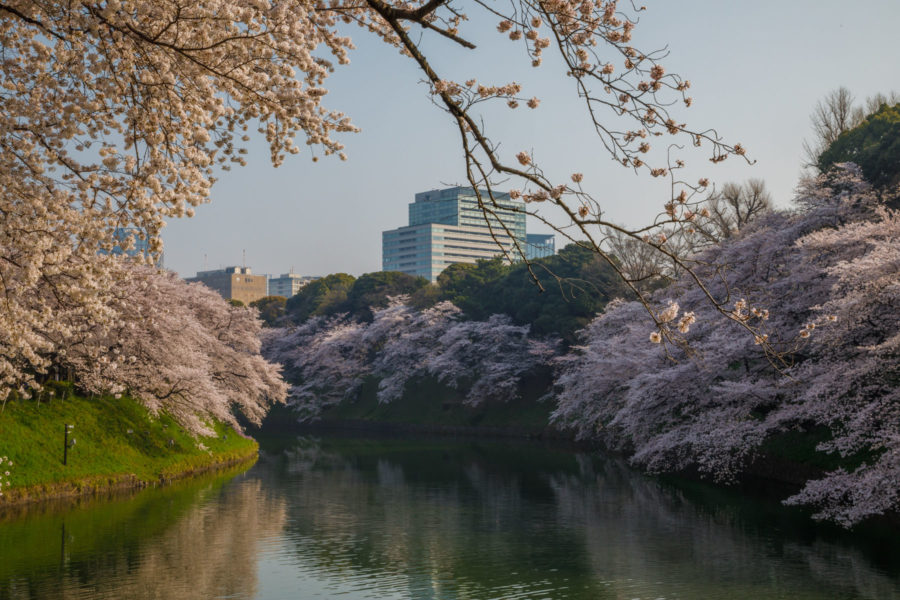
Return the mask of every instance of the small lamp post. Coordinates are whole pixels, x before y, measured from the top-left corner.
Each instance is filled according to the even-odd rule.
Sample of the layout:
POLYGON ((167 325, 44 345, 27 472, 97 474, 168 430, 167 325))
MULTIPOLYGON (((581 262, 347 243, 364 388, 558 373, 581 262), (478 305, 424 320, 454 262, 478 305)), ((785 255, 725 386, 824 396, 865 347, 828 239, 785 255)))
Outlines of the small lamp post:
POLYGON ((64 466, 67 466, 67 454, 69 447, 74 446, 76 441, 73 437, 70 443, 69 438, 69 434, 70 430, 74 429, 74 424, 64 424, 64 447, 63 462, 64 466))

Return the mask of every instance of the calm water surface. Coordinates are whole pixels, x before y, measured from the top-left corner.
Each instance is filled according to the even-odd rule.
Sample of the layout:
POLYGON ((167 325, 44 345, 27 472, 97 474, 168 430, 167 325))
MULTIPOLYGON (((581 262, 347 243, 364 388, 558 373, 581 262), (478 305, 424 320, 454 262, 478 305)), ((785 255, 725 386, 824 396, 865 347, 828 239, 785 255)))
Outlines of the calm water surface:
POLYGON ((617 460, 527 443, 460 440, 375 440, 306 437, 265 444, 259 463, 245 472, 225 474, 118 499, 86 502, 76 507, 31 506, 25 513, 0 512, 0 599, 38 598, 193 599, 197 598, 492 599, 900 599, 900 541, 897 531, 848 536, 827 528, 811 526, 802 514, 765 501, 701 486, 679 486, 639 475, 617 460))

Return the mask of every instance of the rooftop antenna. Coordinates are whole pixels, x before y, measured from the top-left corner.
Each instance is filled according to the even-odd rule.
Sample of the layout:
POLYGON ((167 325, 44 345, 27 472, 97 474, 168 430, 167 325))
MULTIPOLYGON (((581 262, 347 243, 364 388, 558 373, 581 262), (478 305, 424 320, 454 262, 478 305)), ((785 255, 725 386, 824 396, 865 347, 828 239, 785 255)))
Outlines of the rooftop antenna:
POLYGON ((203 271, 208 270, 208 264, 207 255, 208 254, 204 253, 203 258, 203 271))
POLYGON ((246 249, 242 250, 242 265, 245 269, 246 268, 246 249))

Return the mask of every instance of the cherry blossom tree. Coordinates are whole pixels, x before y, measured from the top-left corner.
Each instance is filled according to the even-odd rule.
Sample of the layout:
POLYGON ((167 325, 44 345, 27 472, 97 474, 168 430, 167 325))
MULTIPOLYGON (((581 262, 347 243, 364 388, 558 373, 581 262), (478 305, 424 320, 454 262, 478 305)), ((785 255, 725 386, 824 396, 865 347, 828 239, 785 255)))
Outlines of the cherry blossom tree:
POLYGON ((282 381, 279 368, 263 359, 259 353, 261 324, 254 309, 231 306, 215 292, 200 284, 187 284, 173 273, 114 257, 100 258, 115 280, 115 285, 105 298, 113 317, 105 323, 84 322, 66 332, 66 336, 51 340, 57 349, 53 361, 74 374, 78 386, 91 393, 129 393, 141 401, 153 412, 165 411, 195 434, 212 435, 208 422, 212 417, 239 428, 235 413, 239 412, 251 422, 259 423, 271 404, 285 400, 287 386, 282 381))
POLYGON ((518 396, 518 387, 522 376, 536 367, 547 362, 554 355, 556 343, 551 341, 528 339, 529 326, 515 326, 507 315, 493 315, 485 321, 459 321, 451 324, 438 340, 438 351, 431 355, 427 363, 427 372, 438 380, 458 389, 468 384, 469 388, 465 400, 466 404, 474 406, 488 400, 508 401, 518 396))
POLYGON ((810 483, 790 501, 818 505, 818 516, 849 525, 871 515, 899 508, 896 481, 898 477, 896 367, 898 323, 894 315, 897 307, 897 216, 877 206, 877 196, 861 178, 858 168, 846 166, 841 170, 824 175, 799 192, 800 212, 767 215, 709 252, 708 264, 728 265, 728 274, 709 290, 724 302, 732 302, 736 318, 760 322, 758 330, 791 361, 774 366, 756 340, 737 334, 735 322, 708 318, 714 309, 696 287, 681 281, 656 293, 654 300, 668 306, 662 320, 684 336, 685 345, 670 345, 665 354, 641 339, 663 342, 657 330, 647 330, 639 302, 612 305, 583 332, 583 345, 559 360, 557 423, 571 428, 581 437, 597 439, 630 455, 632 462, 653 472, 695 470, 721 481, 733 481, 757 455, 762 444, 773 435, 825 427, 832 437, 817 449, 838 454, 849 461, 863 457, 863 464, 851 470, 840 469, 810 483), (752 305, 744 299, 752 297, 760 304, 752 305))
MULTIPOLYGON (((501 188, 526 201, 553 206, 572 228, 559 229, 610 260, 599 241, 605 222, 601 205, 583 190, 579 173, 562 182, 543 174, 535 152, 502 153, 488 135, 481 109, 491 103, 537 108, 540 101, 518 83, 452 82, 436 70, 411 29, 478 52, 462 30, 469 17, 496 21, 499 33, 522 46, 524 60, 538 68, 544 52, 554 46, 585 105, 587 120, 613 158, 625 167, 672 180, 672 193, 660 220, 645 229, 621 231, 641 242, 656 228, 684 219, 695 190, 705 189, 709 182, 684 183, 675 176, 685 163, 653 140, 665 136, 708 147, 713 163, 746 152, 739 144, 725 144, 713 129, 691 128, 681 122, 675 105, 690 106, 689 81, 664 68, 665 53, 631 46, 639 9, 622 7, 614 0, 602 2, 517 0, 508 6, 476 2, 466 9, 459 0, 424 0, 411 3, 376 0, 333 0, 325 3, 218 0, 203 3, 94 0, 72 4, 50 0, 11 0, 0 5, 0 202, 0 294, 5 299, 0 316, 0 391, 33 387, 53 351, 48 340, 67 334, 56 314, 62 304, 97 322, 112 318, 99 299, 113 277, 89 256, 98 250, 135 241, 114 239, 116 229, 133 228, 150 243, 151 257, 161 251, 160 230, 166 218, 192 215, 194 206, 207 201, 218 170, 242 163, 252 129, 266 137, 273 165, 298 152, 298 137, 317 153, 344 157, 338 134, 355 131, 347 116, 323 107, 326 78, 337 64, 346 63, 352 44, 343 27, 350 23, 394 46, 421 69, 437 104, 447 111, 460 137, 468 179, 475 189, 489 190, 479 201, 487 217, 495 212, 494 194, 501 188), (42 294, 47 283, 63 302, 42 294)), ((539 219, 556 224, 557 218, 529 209, 539 219)), ((670 256, 666 247, 653 243, 655 250, 670 256)))
POLYGON ((242 145, 250 125, 266 136, 275 165, 297 150, 294 141, 298 134, 328 155, 342 150, 333 133, 354 130, 345 116, 321 108, 322 84, 334 61, 346 63, 349 41, 334 30, 338 13, 317 11, 302 1, 271 6, 257 2, 180 3, 95 1, 74 4, 50 1, 13 0, 0 5, 0 199, 0 294, 5 299, 0 314, 0 393, 5 397, 12 388, 26 394, 49 365, 47 357, 56 350, 50 340, 67 338, 70 321, 110 322, 114 316, 100 298, 117 283, 105 264, 92 259, 98 249, 135 242, 113 238, 117 228, 135 227, 148 240, 153 256, 161 250, 159 233, 165 218, 191 214, 194 206, 207 200, 216 168, 244 162, 242 145))
POLYGON ((290 402, 302 419, 315 418, 322 410, 343 400, 353 398, 368 376, 378 379, 378 402, 389 402, 400 398, 408 381, 413 378, 429 376, 449 386, 466 392, 465 403, 474 406, 487 401, 507 401, 516 397, 521 377, 541 364, 546 364, 555 352, 555 342, 529 339, 527 326, 515 326, 505 315, 495 315, 484 321, 461 321, 460 310, 449 302, 442 302, 429 309, 419 310, 405 304, 407 298, 402 296, 392 300, 386 308, 374 310, 372 323, 354 321, 344 315, 330 318, 315 317, 292 329, 272 329, 265 332, 263 353, 270 359, 284 365, 286 377, 293 382, 290 402))
POLYGON ((421 311, 405 304, 406 298, 396 298, 387 308, 378 311, 365 336, 366 341, 373 349, 372 372, 379 377, 378 400, 383 403, 399 399, 403 394, 406 383, 413 375, 426 371, 433 376, 436 356, 443 352, 443 337, 461 315, 461 310, 450 302, 441 302, 433 307, 421 311))
POLYGON ((286 379, 295 383, 290 388, 288 402, 297 412, 301 419, 312 419, 325 408, 353 395, 359 388, 371 370, 367 362, 368 350, 362 340, 366 325, 350 320, 344 314, 328 318, 312 317, 298 327, 288 329, 270 328, 263 333, 263 355, 269 360, 283 365, 286 379))
MULTIPOLYGON (((45 231, 30 224, 17 232, 21 235, 12 243, 0 243, 6 253, 0 261, 0 280, 5 295, 0 317, 0 398, 6 400, 13 391, 26 399, 37 389, 54 365, 54 357, 65 351, 56 341, 80 337, 89 324, 112 323, 115 313, 105 301, 105 293, 114 287, 112 259, 97 256, 95 247, 89 251, 77 244, 73 247, 62 229, 49 236, 45 231)), ((0 237, 16 234, 15 217, 0 226, 0 237), (5 228, 11 222, 12 228, 5 228)), ((48 218, 48 229, 53 227, 55 220, 48 218)))
POLYGON ((812 358, 801 365, 793 375, 803 383, 792 400, 793 419, 805 419, 828 427, 833 434, 830 440, 820 445, 820 450, 839 454, 844 457, 863 456, 865 461, 854 469, 839 469, 809 485, 790 502, 811 504, 821 508, 817 515, 849 525, 869 516, 900 508, 900 432, 900 320, 900 283, 897 276, 900 271, 900 214, 881 210, 875 220, 851 224, 839 229, 824 229, 802 239, 803 250, 811 254, 836 254, 842 258, 827 269, 828 276, 836 280, 828 299, 816 311, 835 321, 815 334, 812 358))

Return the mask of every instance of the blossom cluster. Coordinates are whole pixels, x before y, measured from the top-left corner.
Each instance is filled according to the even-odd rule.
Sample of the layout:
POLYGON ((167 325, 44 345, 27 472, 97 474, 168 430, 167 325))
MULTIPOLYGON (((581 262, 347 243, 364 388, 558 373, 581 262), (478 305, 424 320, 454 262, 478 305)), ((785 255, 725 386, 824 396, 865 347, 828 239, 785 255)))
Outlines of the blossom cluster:
POLYGON ((235 412, 239 412, 250 422, 259 423, 272 403, 285 400, 286 390, 279 368, 263 359, 259 354, 261 324, 254 309, 232 306, 212 290, 200 284, 189 284, 172 273, 117 257, 98 257, 106 271, 113 275, 116 285, 101 295, 106 308, 112 315, 108 322, 100 324, 87 320, 70 323, 74 335, 49 338, 54 348, 52 367, 73 373, 79 387, 92 393, 130 394, 154 412, 166 411, 194 434, 212 435, 208 419, 214 418, 239 428, 235 412))
POLYGON ((679 333, 684 334, 688 333, 692 324, 696 322, 696 317, 695 312, 691 311, 682 313, 679 319, 680 305, 676 302, 670 301, 666 308, 655 316, 661 330, 651 332, 650 337, 650 341, 658 344, 663 341, 663 334, 667 334, 671 333, 671 327, 675 327, 679 333))
POLYGON ((450 387, 465 390, 465 403, 475 405, 489 400, 504 401, 517 397, 520 378, 530 370, 548 361, 554 352, 555 343, 529 339, 527 326, 514 326, 506 316, 494 315, 485 321, 463 321, 459 309, 447 301, 428 309, 418 310, 405 304, 405 297, 398 297, 384 309, 373 309, 374 317, 371 323, 355 321, 343 316, 329 318, 315 317, 294 328, 270 330, 265 335, 263 353, 268 359, 283 364, 287 378, 293 383, 289 402, 302 418, 314 418, 322 409, 355 395, 367 376, 376 376, 379 381, 377 397, 380 402, 389 402, 401 398, 408 381, 415 377, 429 376, 450 387))
POLYGON ((5 299, 0 310, 0 399, 13 390, 27 397, 60 349, 52 340, 78 338, 78 323, 112 324, 116 316, 102 296, 117 285, 114 268, 94 259, 97 250, 116 246, 115 231, 134 227, 150 246, 149 262, 162 251, 160 232, 166 218, 190 216, 195 206, 208 201, 217 170, 243 164, 250 127, 266 139, 274 165, 299 152, 297 137, 326 154, 343 154, 334 134, 356 131, 345 115, 322 107, 323 85, 334 64, 348 62, 349 39, 337 33, 338 13, 313 9, 308 2, 276 3, 223 0, 184 4, 122 0, 68 3, 33 1, 15 2, 0 18, 0 190, 0 215, 0 295, 5 299))
MULTIPOLYGON (((598 437, 611 447, 630 453, 632 463, 654 472, 694 469, 719 480, 732 481, 757 457, 764 442, 787 431, 806 432, 824 427, 832 435, 816 449, 836 456, 843 466, 807 483, 789 502, 814 506, 818 516, 849 526, 873 515, 900 509, 898 487, 883 483, 900 479, 900 394, 897 387, 900 341, 898 316, 900 257, 900 215, 883 209, 856 169, 848 166, 802 187, 798 199, 802 212, 766 214, 738 234, 707 250, 700 258, 711 266, 726 265, 728 277, 709 279, 711 294, 738 299, 721 307, 726 319, 685 279, 656 293, 669 299, 656 316, 661 328, 693 320, 694 313, 683 313, 680 306, 692 306, 703 326, 685 331, 687 347, 675 346, 662 353, 656 345, 646 343, 645 308, 639 303, 615 302, 583 331, 582 343, 573 353, 558 359, 556 423, 573 428, 581 437, 598 437), (785 349, 783 359, 774 364, 760 346, 785 349), (766 325, 751 337, 742 328, 748 324, 766 325), (779 307, 770 312, 754 304, 779 307)), ((651 341, 662 342, 662 329, 651 334, 651 341)))

